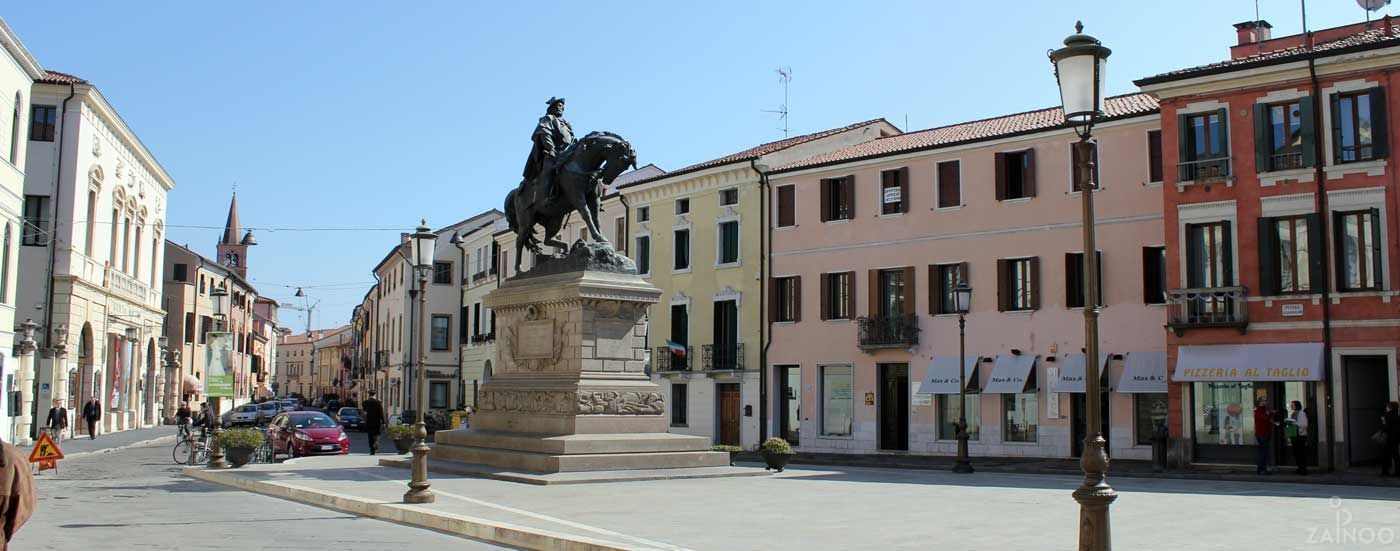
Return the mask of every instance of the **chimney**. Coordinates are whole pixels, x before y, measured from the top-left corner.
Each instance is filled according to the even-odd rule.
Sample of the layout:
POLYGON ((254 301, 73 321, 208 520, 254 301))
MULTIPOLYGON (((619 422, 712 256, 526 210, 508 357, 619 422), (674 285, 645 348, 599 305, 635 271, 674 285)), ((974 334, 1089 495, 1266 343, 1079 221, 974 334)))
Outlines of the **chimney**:
POLYGON ((1241 46, 1266 41, 1271 39, 1271 31, 1272 25, 1263 20, 1257 21, 1249 21, 1233 25, 1237 31, 1237 45, 1241 46))

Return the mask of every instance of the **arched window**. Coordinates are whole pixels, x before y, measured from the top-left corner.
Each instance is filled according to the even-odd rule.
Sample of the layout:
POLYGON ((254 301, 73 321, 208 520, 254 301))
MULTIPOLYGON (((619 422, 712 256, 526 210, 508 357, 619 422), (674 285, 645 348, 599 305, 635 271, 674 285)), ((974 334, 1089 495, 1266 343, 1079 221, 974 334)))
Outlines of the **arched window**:
POLYGON ((3 241, 0 245, 0 303, 9 303, 9 298, 8 287, 10 271, 11 243, 12 235, 12 226, 8 223, 6 223, 3 235, 3 241))
POLYGON ((9 158, 11 164, 17 166, 17 161, 21 112, 22 98, 20 92, 17 91, 14 99, 9 158))

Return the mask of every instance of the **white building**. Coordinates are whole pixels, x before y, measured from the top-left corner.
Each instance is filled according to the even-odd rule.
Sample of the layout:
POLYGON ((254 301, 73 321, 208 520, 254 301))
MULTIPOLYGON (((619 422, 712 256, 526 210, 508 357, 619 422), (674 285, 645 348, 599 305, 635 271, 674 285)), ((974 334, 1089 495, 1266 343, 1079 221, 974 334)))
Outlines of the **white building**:
MULTIPOLYGON (((34 404, 29 382, 33 380, 33 363, 27 360, 22 368, 15 355, 14 329, 20 320, 16 320, 18 264, 16 251, 17 241, 22 231, 22 215, 27 141, 25 137, 29 128, 31 91, 34 81, 44 77, 44 71, 6 24, 0 19, 0 43, 3 47, 6 61, 0 69, 0 219, 4 223, 3 239, 0 243, 0 382, 4 391, 0 396, 0 436, 11 442, 26 442, 29 438, 28 425, 35 414, 35 409, 48 404, 34 404), (21 414, 16 418, 9 415, 16 390, 22 394, 21 414)), ((37 413, 48 411, 46 406, 37 413)))
POLYGON ((158 361, 156 341, 163 322, 161 273, 167 195, 175 183, 105 97, 90 83, 75 76, 49 71, 32 86, 32 110, 24 185, 25 230, 20 240, 19 304, 46 328, 40 343, 46 347, 63 345, 54 361, 42 362, 37 383, 38 403, 64 398, 70 408, 80 409, 88 397, 99 396, 104 410, 100 431, 128 430, 146 424, 146 410, 155 407, 157 386, 146 369, 158 361), (55 340, 55 326, 67 329, 66 343, 55 340))

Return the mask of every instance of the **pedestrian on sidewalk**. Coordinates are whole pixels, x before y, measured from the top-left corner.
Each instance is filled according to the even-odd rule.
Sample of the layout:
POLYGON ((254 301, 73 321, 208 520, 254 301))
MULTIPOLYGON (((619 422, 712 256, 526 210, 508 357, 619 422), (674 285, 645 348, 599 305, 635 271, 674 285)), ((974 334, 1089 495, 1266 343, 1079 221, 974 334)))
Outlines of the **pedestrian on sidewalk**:
POLYGON ((1269 475, 1268 466, 1272 433, 1272 413, 1267 406, 1266 400, 1261 398, 1257 400, 1254 412, 1254 428, 1256 443, 1256 471, 1258 475, 1269 475))
POLYGON ((8 442, 0 442, 0 498, 0 514, 3 514, 3 530, 0 534, 3 538, 0 542, 0 551, 8 550, 8 544, 22 525, 31 517, 36 505, 36 495, 34 478, 25 455, 8 442))
POLYGON ((54 399, 53 406, 49 411, 45 425, 51 432, 53 436, 58 442, 62 442, 63 433, 68 427, 68 412, 62 405, 62 399, 54 399))
POLYGON ((84 405, 82 412, 83 418, 86 423, 87 429, 90 439, 95 439, 96 427, 102 416, 102 408, 96 394, 84 405))
POLYGON ((1383 428, 1385 436, 1381 476, 1389 475, 1400 477, 1400 402, 1392 401, 1387 404, 1386 409, 1382 417, 1383 428))
POLYGON ((381 402, 377 399, 375 390, 369 390, 367 399, 363 401, 360 408, 363 414, 364 430, 369 438, 369 447, 371 456, 377 454, 380 432, 384 423, 384 413, 381 402))
POLYGON ((1307 413, 1303 409, 1301 402, 1295 400, 1290 403, 1291 410, 1285 429, 1286 434, 1289 438, 1295 460, 1297 475, 1308 475, 1307 465, 1308 461, 1306 452, 1309 421, 1307 413))

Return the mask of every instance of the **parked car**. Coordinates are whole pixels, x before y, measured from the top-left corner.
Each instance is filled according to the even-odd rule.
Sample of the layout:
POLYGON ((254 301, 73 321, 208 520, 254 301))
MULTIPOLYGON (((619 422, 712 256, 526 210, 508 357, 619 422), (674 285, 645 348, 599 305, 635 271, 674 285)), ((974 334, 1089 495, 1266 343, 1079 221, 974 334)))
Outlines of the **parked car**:
POLYGON ((281 404, 273 401, 258 403, 257 423, 261 425, 270 422, 277 414, 281 413, 281 404))
POLYGON ((348 454, 350 449, 349 437, 341 425, 329 416, 317 411, 299 411, 280 414, 274 418, 268 432, 271 447, 274 453, 283 453, 293 457, 316 455, 325 455, 348 454))
POLYGON ((222 427, 227 428, 235 426, 257 424, 258 410, 257 404, 245 404, 225 412, 221 417, 221 423, 222 427))
POLYGON ((342 426, 347 430, 364 430, 363 420, 358 409, 351 407, 343 407, 338 411, 337 416, 342 426))
POLYGON ((288 398, 280 401, 279 403, 281 412, 287 412, 298 411, 300 407, 300 402, 295 399, 288 398))

